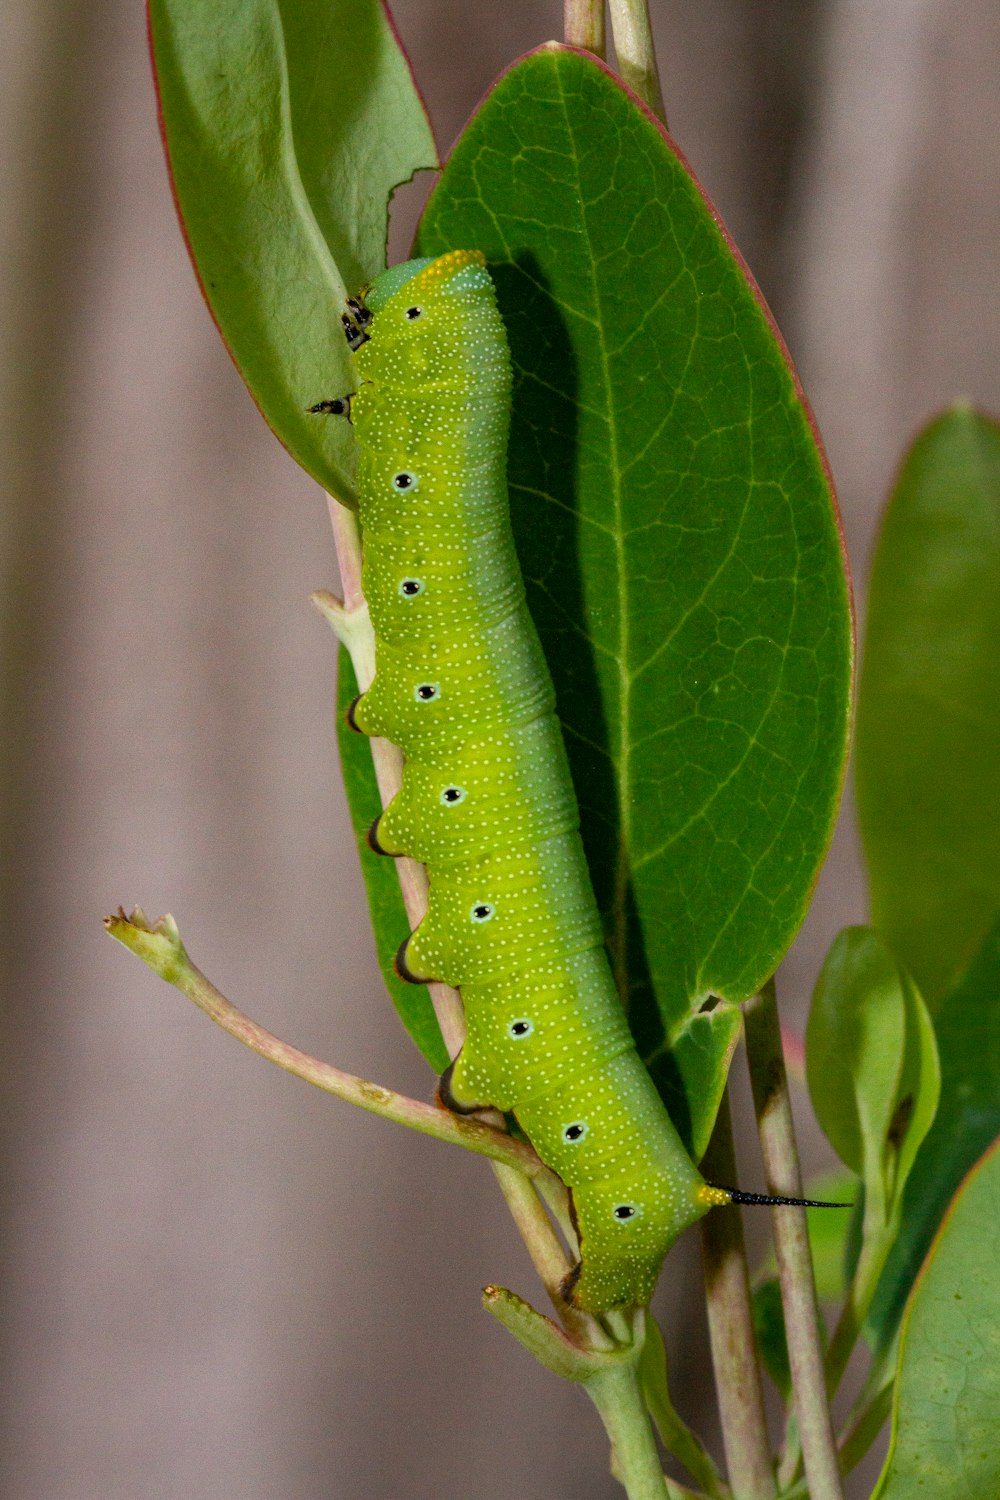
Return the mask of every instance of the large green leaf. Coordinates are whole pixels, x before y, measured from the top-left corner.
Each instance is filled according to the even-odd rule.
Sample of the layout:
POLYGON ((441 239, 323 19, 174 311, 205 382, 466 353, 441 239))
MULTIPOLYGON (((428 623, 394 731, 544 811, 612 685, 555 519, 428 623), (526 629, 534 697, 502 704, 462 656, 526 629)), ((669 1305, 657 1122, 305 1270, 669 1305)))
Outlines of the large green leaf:
POLYGON ((150 0, 150 26, 165 140, 177 202, 203 291, 238 368, 274 432, 309 473, 344 501, 352 499, 353 439, 346 425, 307 414, 310 404, 355 388, 340 319, 345 298, 384 267, 388 199, 394 187, 437 160, 428 122, 391 24, 376 0, 150 0))
POLYGON ((850 611, 833 497, 810 417, 766 310, 689 169, 659 125, 595 58, 553 44, 522 60, 495 87, 457 145, 425 214, 418 241, 420 253, 479 247, 490 262, 511 344, 516 378, 509 469, 514 526, 532 608, 553 674, 583 817, 585 842, 620 984, 640 1046, 681 1125, 701 1145, 710 1126, 738 1021, 733 1009, 773 971, 801 920, 831 829, 843 774, 851 665, 850 611), (698 1015, 713 994, 729 1003, 698 1015))
POLYGON ((909 1171, 934 1118, 939 1096, 940 1076, 933 1028, 917 989, 872 929, 856 927, 843 930, 833 943, 816 986, 807 1029, 807 1073, 810 1095, 818 1120, 840 1159, 865 1182, 866 1236, 884 1231, 895 1218, 909 1171))
POLYGON ((962 404, 930 423, 910 448, 889 504, 873 565, 857 733, 857 793, 863 840, 870 869, 873 919, 917 981, 933 1010, 978 949, 1000 905, 1000 562, 1000 426, 962 404))
POLYGON ((1000 1409, 1000 1280, 996 1275, 1000 1213, 1000 1150, 993 1148, 972 1171, 954 1200, 910 1298, 902 1330, 890 1451, 873 1500, 993 1500, 1000 1492, 1000 1444, 997 1440, 997 1414, 1000 1409))
POLYGON ((880 1349, 886 1347, 897 1326, 902 1307, 949 1202, 963 1176, 1000 1132, 1000 923, 998 919, 970 969, 943 1002, 935 1024, 941 1067, 941 1096, 935 1121, 918 1153, 905 1190, 900 1232, 884 1271, 869 1322, 880 1349))
POLYGON ((348 728, 345 711, 359 690, 348 651, 342 647, 339 654, 337 732, 343 776, 372 917, 380 967, 395 1007, 411 1037, 434 1071, 441 1074, 449 1060, 426 986, 405 983, 396 975, 393 962, 398 946, 410 929, 394 861, 373 853, 367 842, 367 831, 382 809, 373 770, 370 741, 348 728))

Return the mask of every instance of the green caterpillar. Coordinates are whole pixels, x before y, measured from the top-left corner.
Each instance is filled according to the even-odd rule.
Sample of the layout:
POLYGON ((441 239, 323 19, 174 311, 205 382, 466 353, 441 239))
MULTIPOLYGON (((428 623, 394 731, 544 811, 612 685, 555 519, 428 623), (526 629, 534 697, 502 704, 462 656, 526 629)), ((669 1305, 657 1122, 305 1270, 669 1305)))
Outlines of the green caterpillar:
MULTIPOLYGON (((469 1029, 465 1045, 442 1079, 441 1101, 461 1112, 488 1105, 513 1112, 540 1156, 569 1186, 582 1256, 562 1288, 568 1301, 592 1312, 649 1301, 664 1255, 680 1233, 714 1205, 765 1199, 707 1185, 695 1169, 634 1047, 603 946, 600 921, 578 830, 579 814, 555 709, 553 687, 526 603, 510 527, 505 471, 512 373, 505 333, 483 257, 476 251, 455 251, 436 259, 416 259, 383 273, 344 319, 361 388, 349 403, 360 449, 358 488, 364 548, 364 586, 376 635, 376 676, 348 713, 353 729, 393 740, 406 757, 401 790, 373 825, 368 839, 377 853, 410 856, 428 866, 430 893, 427 916, 399 948, 397 970, 408 981, 442 980, 461 989, 469 1029)), ((346 413, 347 398, 319 403, 315 411, 346 413)))

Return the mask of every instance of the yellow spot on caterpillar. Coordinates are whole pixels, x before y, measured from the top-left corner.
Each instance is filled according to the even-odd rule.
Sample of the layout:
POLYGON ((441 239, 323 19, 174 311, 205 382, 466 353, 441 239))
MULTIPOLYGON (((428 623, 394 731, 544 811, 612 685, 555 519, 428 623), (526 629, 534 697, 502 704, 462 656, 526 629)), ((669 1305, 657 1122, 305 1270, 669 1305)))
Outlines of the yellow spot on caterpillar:
POLYGON ((481 251, 475 250, 455 250, 440 256, 415 277, 410 285, 418 295, 433 294, 441 283, 457 272, 472 264, 485 268, 485 258, 481 251))
POLYGON ((732 1201, 729 1193, 723 1189, 711 1186, 707 1184, 702 1184, 696 1190, 695 1196, 698 1203, 707 1207, 724 1206, 732 1201))

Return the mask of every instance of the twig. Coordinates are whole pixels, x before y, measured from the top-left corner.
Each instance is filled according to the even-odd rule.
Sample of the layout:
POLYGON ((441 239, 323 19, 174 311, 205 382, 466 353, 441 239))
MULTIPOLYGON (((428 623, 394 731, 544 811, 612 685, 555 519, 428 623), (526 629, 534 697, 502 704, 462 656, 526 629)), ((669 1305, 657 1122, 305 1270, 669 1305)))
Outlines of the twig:
MULTIPOLYGON (((843 1490, 825 1385, 817 1300, 804 1209, 783 1206, 772 1210, 772 1226, 785 1319, 791 1374, 801 1437, 804 1464, 812 1500, 843 1500, 843 1490)), ((756 997, 745 1005, 746 1045, 768 1192, 776 1195, 801 1196, 801 1179, 780 1035, 774 983, 771 979, 756 997)))
POLYGON ((645 1339, 639 1366, 644 1398, 667 1451, 680 1462, 700 1485, 707 1496, 729 1500, 730 1493, 716 1465, 696 1434, 685 1424, 673 1406, 670 1398, 667 1371, 666 1352, 658 1325, 652 1316, 640 1310, 637 1316, 637 1326, 644 1329, 645 1339))
POLYGON ((591 1350, 611 1350, 617 1345, 592 1315, 576 1310, 567 1304, 560 1291, 560 1285, 571 1265, 534 1186, 521 1171, 495 1160, 494 1170, 498 1183, 537 1272, 566 1330, 581 1347, 591 1350))
POLYGON ((643 102, 666 124, 666 115, 653 41, 647 0, 609 0, 612 33, 619 70, 624 81, 643 102))
MULTIPOLYGON (((702 1220, 701 1233, 710 1341, 728 1474, 735 1500, 770 1500, 776 1493, 753 1324, 750 1288, 741 1218, 737 1209, 717 1209, 702 1220)), ((722 1101, 713 1134, 700 1168, 707 1181, 718 1183, 736 1183, 736 1166, 728 1092, 722 1101)))
POLYGON ((189 959, 173 919, 167 915, 152 925, 138 907, 128 918, 123 910, 105 919, 106 930, 169 983, 175 986, 225 1031, 269 1061, 313 1085, 367 1111, 424 1134, 469 1149, 529 1178, 552 1175, 530 1147, 478 1120, 458 1116, 442 1108, 417 1101, 336 1068, 280 1040, 233 1005, 189 959))
POLYGON ((589 51, 599 57, 604 58, 606 54, 605 9, 605 0, 564 0, 564 38, 566 43, 589 51))
MULTIPOLYGON (((312 595, 312 601, 327 620, 350 654, 361 693, 370 686, 375 670, 375 639, 362 589, 362 556, 360 532, 354 513, 333 498, 327 498, 344 599, 340 601, 324 590, 312 595)), ((458 990, 437 981, 427 985, 449 1057, 457 1056, 465 1037, 464 1013, 458 990)), ((427 911, 428 882, 425 867, 405 857, 394 861, 411 929, 418 925, 427 911)), ((403 761, 400 750, 386 739, 372 737, 370 745, 382 806, 386 806, 400 788, 403 761)))
POLYGON ((585 1386, 600 1414, 613 1449, 615 1475, 624 1487, 630 1500, 662 1500, 669 1492, 646 1411, 635 1366, 627 1365, 595 1377, 585 1386))

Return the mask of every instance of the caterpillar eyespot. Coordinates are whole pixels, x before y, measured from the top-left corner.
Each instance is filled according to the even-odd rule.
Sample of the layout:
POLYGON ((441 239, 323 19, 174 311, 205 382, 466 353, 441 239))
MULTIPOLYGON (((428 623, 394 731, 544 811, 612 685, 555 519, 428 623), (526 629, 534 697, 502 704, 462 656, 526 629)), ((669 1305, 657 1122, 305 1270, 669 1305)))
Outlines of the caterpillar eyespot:
POLYGON ((521 587, 508 509, 504 445, 511 391, 510 357, 492 283, 479 252, 458 250, 394 267, 377 278, 346 324, 359 388, 351 401, 361 453, 359 507, 370 614, 376 635, 376 675, 363 699, 365 732, 391 739, 403 752, 402 815, 384 811, 386 843, 426 862, 429 875, 428 915, 396 954, 400 977, 418 983, 428 974, 460 988, 469 1023, 468 1039, 442 1081, 441 1099, 460 1111, 488 1105, 514 1114, 542 1160, 564 1173, 579 1230, 580 1262, 562 1282, 565 1298, 590 1313, 649 1301, 664 1255, 683 1230, 712 1208, 740 1198, 704 1182, 689 1158, 631 1039, 604 947, 600 920, 578 831, 579 814, 554 712, 554 695, 521 587), (402 618, 397 601, 423 591, 423 579, 399 576, 400 557, 427 558, 434 582, 419 609, 402 618), (442 819, 436 807, 457 805, 470 785, 486 787, 467 818, 442 819), (447 712, 415 713, 407 685, 415 671, 435 674, 411 690, 418 704, 447 698, 447 712), (565 1090, 570 1081, 589 1118, 564 1122, 565 1090), (456 412, 472 405, 482 415, 456 442, 456 412), (484 877, 504 920, 490 927, 495 902, 468 899, 484 877), (614 1226, 643 1225, 623 1249, 614 1226), (534 1035, 543 1026, 545 1046, 506 1047, 534 1035), (504 580, 504 618, 494 606, 497 579, 504 580), (415 468, 391 473, 401 453, 415 468), (421 488, 420 471, 436 477, 421 488))

